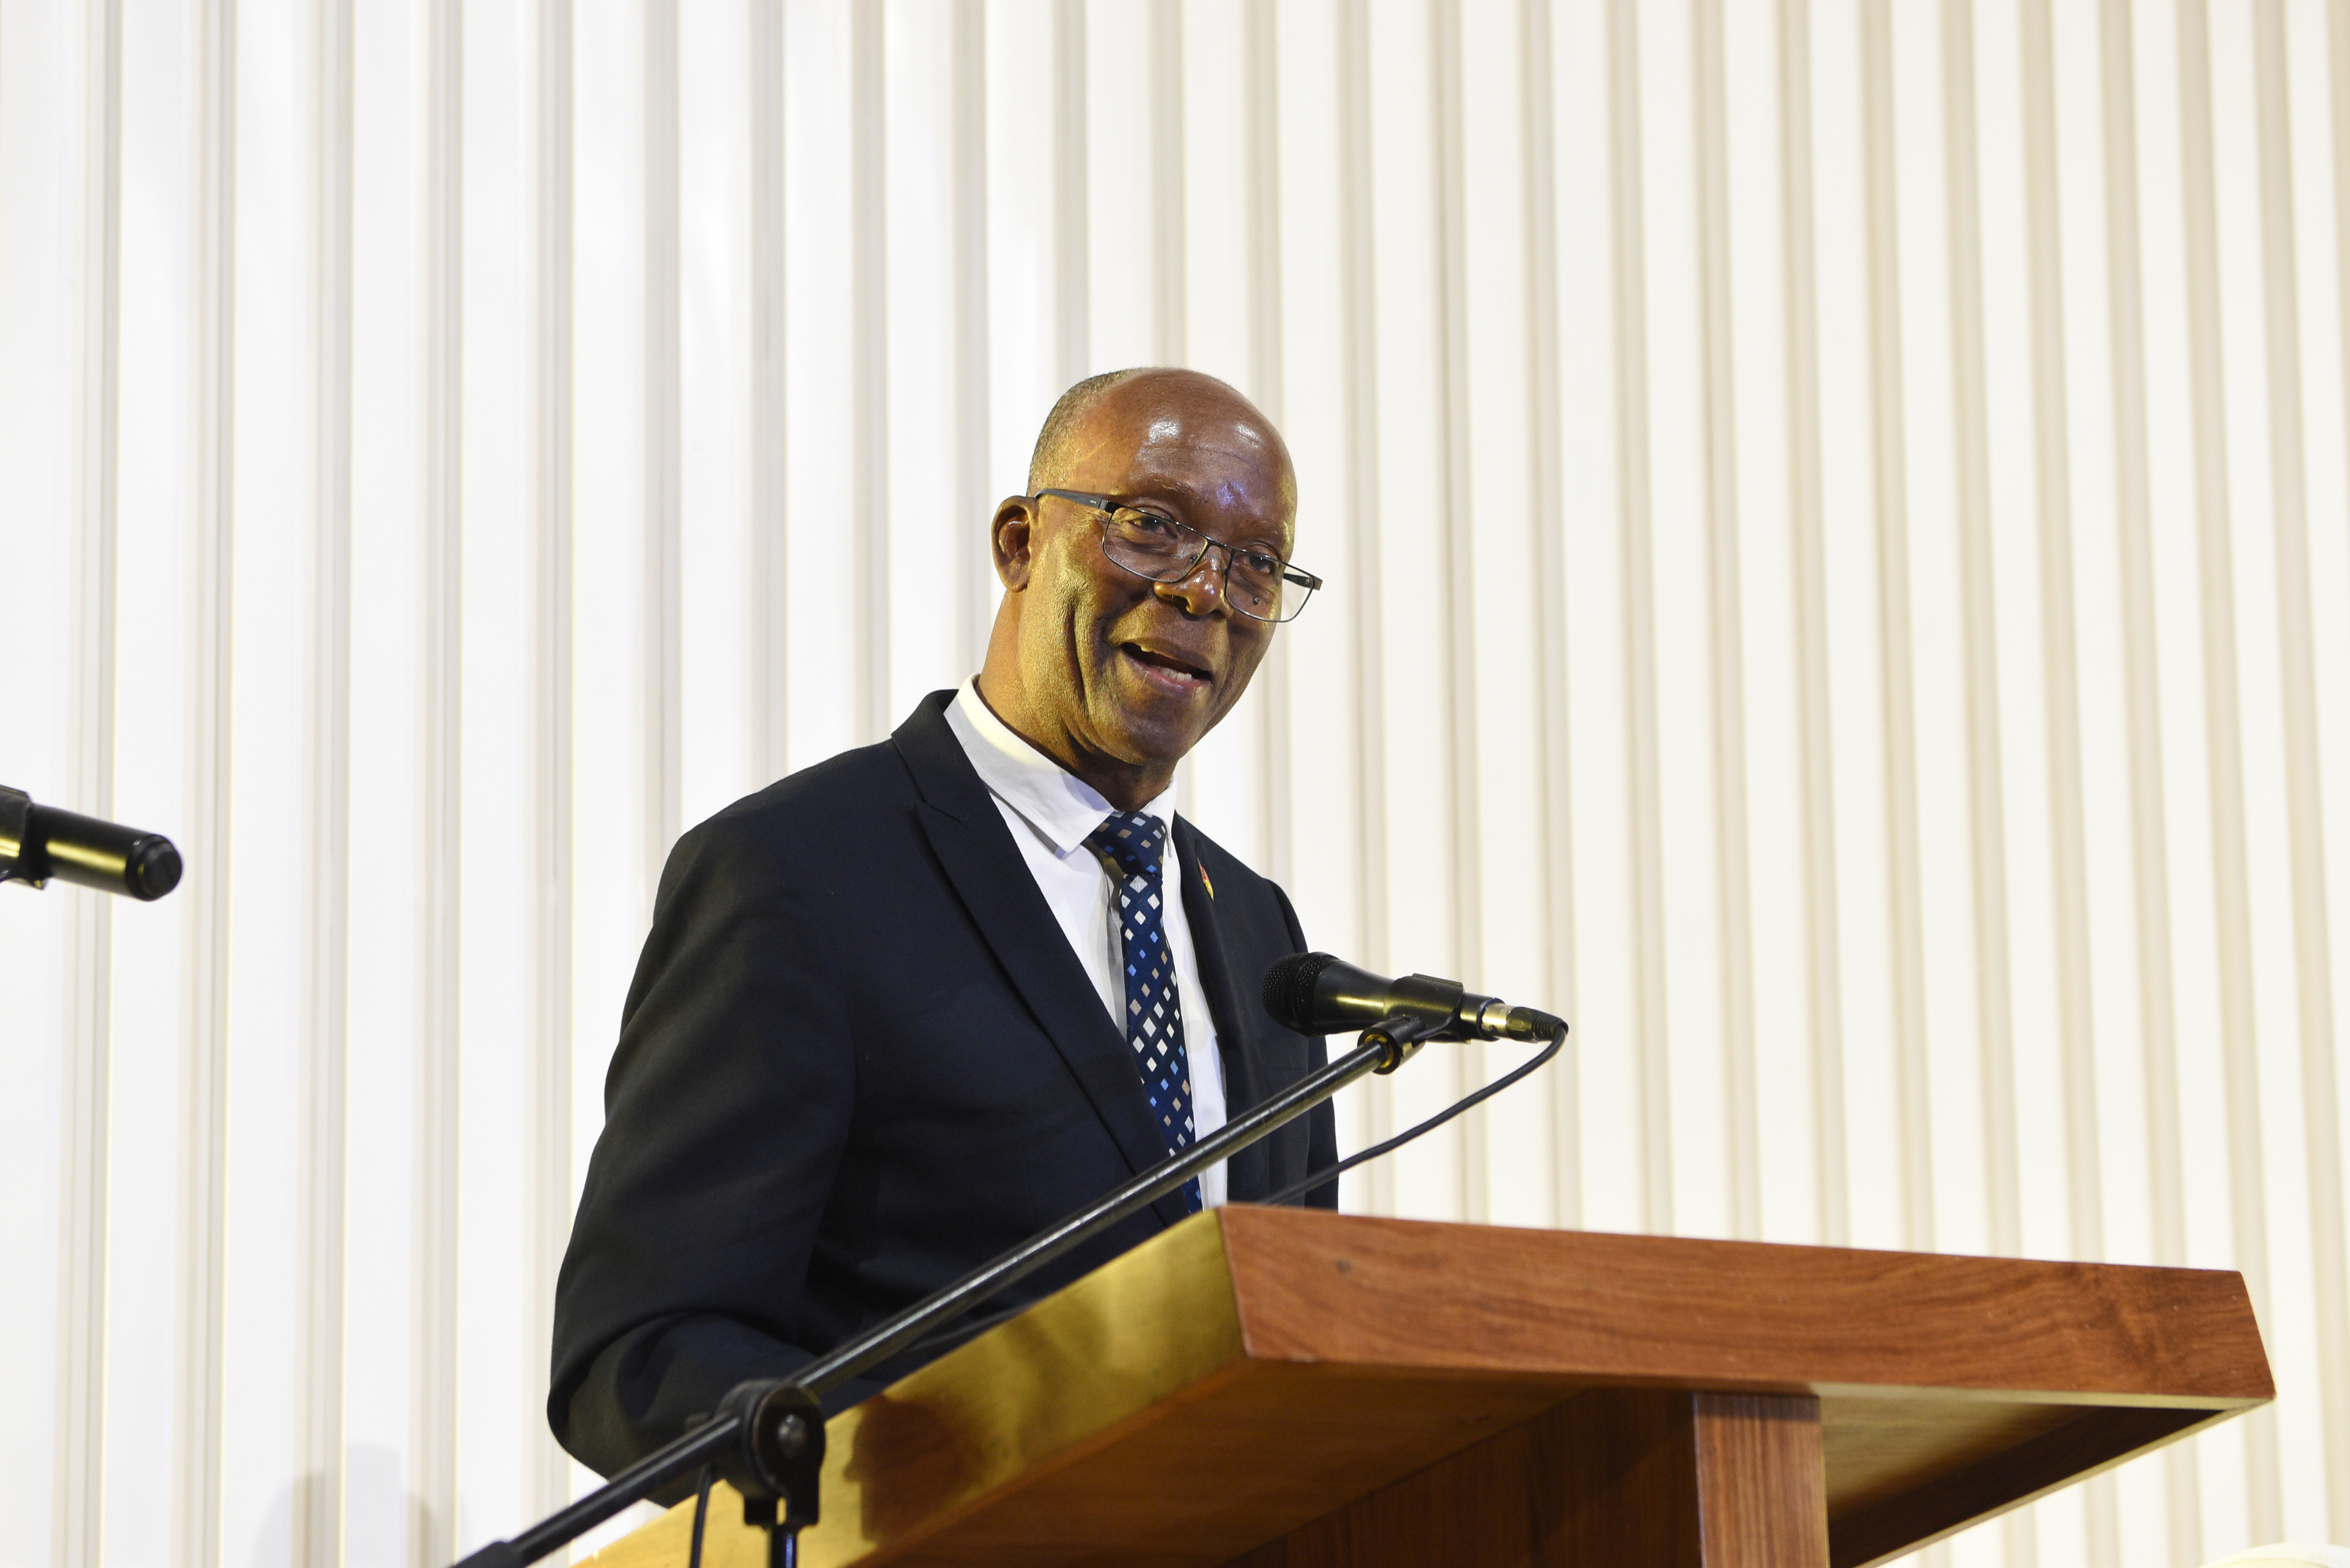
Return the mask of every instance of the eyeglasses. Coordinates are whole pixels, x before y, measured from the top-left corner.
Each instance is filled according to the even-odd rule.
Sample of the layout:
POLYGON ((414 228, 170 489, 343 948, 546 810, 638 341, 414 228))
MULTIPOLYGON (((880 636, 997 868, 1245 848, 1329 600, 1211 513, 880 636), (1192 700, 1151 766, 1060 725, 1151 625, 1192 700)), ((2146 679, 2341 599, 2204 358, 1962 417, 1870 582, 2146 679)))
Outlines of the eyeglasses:
POLYGON ((1117 503, 1109 496, 1058 489, 1042 489, 1028 499, 1055 496, 1092 511, 1103 524, 1102 548, 1107 558, 1128 572, 1155 582, 1172 583, 1189 579, 1212 547, 1225 554, 1222 585, 1226 602, 1243 616, 1276 624, 1295 618, 1323 580, 1265 551, 1224 544, 1164 514, 1117 503))

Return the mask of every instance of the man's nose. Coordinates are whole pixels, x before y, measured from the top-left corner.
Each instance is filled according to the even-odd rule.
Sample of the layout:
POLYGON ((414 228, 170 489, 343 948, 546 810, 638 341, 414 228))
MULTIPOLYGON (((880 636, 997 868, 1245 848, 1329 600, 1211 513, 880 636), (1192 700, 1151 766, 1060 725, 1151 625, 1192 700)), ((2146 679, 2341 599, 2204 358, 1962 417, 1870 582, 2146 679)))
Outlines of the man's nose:
POLYGON ((1226 607, 1225 580, 1232 556, 1231 547, 1211 539, 1191 571, 1183 578, 1157 585, 1159 592, 1181 601, 1190 615, 1206 616, 1226 607))

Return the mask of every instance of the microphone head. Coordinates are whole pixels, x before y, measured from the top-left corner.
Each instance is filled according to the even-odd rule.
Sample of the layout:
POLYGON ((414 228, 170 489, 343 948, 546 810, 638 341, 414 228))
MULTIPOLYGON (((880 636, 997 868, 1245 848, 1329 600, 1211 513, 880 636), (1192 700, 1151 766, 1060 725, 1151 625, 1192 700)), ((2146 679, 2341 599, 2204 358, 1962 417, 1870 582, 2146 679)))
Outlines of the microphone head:
POLYGON ((1322 1034, 1336 1032, 1331 1026, 1316 1022, 1315 998, 1317 982, 1326 971, 1342 961, 1323 951, 1291 954, 1275 961, 1264 974, 1262 990, 1263 1003, 1270 1017, 1284 1027, 1303 1033, 1322 1034))
POLYGON ((182 861, 175 846, 168 838, 152 835, 142 836, 126 857, 125 886, 133 897, 149 902, 168 894, 179 884, 182 872, 182 861))

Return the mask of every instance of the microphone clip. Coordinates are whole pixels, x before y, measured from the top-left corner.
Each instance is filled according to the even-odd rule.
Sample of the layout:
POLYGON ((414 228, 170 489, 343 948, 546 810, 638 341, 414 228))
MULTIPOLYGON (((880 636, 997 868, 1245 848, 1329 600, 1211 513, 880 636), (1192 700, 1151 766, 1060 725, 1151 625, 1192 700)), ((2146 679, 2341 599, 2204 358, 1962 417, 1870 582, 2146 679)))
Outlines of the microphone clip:
POLYGON ((1430 1040, 1443 1037, 1443 1030, 1416 1012, 1398 1012, 1361 1033, 1359 1045, 1382 1047, 1386 1054, 1373 1071, 1383 1075, 1394 1073, 1430 1040))
POLYGON ((1412 1037, 1417 1042, 1466 1038, 1467 1031, 1463 1028, 1464 990, 1459 982, 1415 972, 1390 982, 1384 999, 1389 1015, 1374 1028, 1383 1028, 1399 1019, 1411 1019, 1418 1026, 1412 1037))

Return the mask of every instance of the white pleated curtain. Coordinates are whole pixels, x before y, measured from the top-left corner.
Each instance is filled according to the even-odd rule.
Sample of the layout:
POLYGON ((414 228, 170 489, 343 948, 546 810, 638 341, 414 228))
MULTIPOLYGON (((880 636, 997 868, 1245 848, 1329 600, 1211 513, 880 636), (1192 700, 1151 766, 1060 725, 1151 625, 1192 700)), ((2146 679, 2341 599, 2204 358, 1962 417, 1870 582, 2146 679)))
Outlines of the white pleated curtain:
MULTIPOLYGON (((2261 1310, 2281 1390, 2276 1407, 1935 1549, 1949 1563, 2191 1564, 2261 1540, 2350 1538, 2350 1334, 2334 994, 2350 975, 2349 12, 2319 0, 1011 0, 0 1, 0 781, 177 837, 187 881, 158 906, 0 889, 5 1293, 0 1560, 35 1563, 444 1563, 579 1488, 542 1422, 550 1289, 657 867, 681 828, 775 775, 868 740, 975 666, 994 597, 983 529, 1056 390, 1101 368, 1179 361, 1232 379, 1286 428, 1302 473, 1299 561, 1329 582, 1180 783, 1189 813, 1293 890, 1311 938, 1374 968, 1451 973, 1577 1020, 1571 1061, 1348 1185, 1348 1208, 1430 1218, 2241 1268, 2261 1310)), ((1406 1124, 1506 1058, 1426 1057, 1345 1106, 1349 1145, 1406 1124)))

